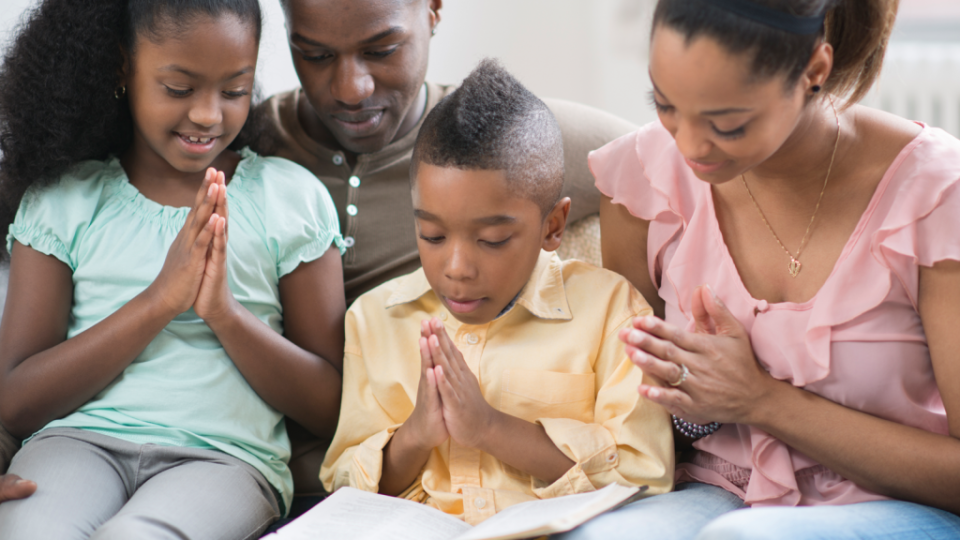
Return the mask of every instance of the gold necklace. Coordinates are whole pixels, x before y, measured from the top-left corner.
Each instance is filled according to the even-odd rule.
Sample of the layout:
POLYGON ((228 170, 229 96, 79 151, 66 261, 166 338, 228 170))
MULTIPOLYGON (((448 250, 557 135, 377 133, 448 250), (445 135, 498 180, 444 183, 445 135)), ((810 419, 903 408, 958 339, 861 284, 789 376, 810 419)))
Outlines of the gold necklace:
POLYGON ((742 182, 750 198, 764 223, 777 242, 791 260, 787 268, 791 276, 796 278, 802 268, 802 264, 799 260, 800 256, 808 241, 808 237, 820 206, 828 183, 838 148, 840 137, 840 119, 833 101, 831 98, 830 102, 834 112, 837 124, 837 134, 833 151, 821 192, 813 214, 802 239, 796 255, 793 255, 784 245, 767 220, 764 214, 746 183, 745 176, 741 175, 742 182))

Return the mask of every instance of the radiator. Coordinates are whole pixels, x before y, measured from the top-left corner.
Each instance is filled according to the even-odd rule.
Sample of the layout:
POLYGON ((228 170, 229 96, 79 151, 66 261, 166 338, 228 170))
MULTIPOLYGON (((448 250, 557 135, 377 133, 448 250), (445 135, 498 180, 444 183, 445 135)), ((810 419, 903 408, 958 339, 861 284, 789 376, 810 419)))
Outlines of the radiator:
POLYGON ((890 44, 885 61, 884 69, 879 82, 865 99, 864 104, 879 108, 906 118, 942 128, 955 136, 960 137, 960 42, 898 42, 894 41, 890 44))

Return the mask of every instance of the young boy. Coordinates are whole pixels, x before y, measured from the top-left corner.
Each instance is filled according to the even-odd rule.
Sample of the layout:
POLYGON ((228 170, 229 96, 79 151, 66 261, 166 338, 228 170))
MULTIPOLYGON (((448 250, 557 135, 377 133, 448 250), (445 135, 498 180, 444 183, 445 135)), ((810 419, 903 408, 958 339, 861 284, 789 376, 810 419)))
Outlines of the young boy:
POLYGON ((669 416, 663 408, 640 398, 636 390, 645 377, 628 359, 616 334, 635 317, 653 313, 640 294, 620 275, 575 261, 562 263, 552 252, 559 246, 570 207, 569 198, 560 199, 564 164, 560 130, 548 108, 493 61, 485 61, 427 116, 418 136, 411 166, 412 195, 422 269, 391 281, 360 297, 347 313, 343 398, 339 426, 320 473, 328 492, 345 486, 417 500, 476 525, 508 506, 533 499, 591 491, 611 483, 650 485, 649 494, 663 493, 672 487, 674 460, 669 416))

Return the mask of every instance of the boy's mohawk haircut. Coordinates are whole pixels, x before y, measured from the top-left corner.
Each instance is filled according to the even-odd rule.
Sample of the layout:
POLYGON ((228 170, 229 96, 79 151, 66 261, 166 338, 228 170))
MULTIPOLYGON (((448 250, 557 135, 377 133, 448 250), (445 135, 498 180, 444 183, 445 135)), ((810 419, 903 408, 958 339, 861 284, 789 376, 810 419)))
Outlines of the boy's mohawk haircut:
POLYGON ((518 194, 535 202, 545 217, 559 199, 563 186, 564 164, 562 136, 558 124, 548 107, 505 70, 496 60, 484 59, 456 90, 444 99, 429 113, 418 135, 411 164, 411 180, 415 181, 419 163, 470 170, 503 170, 510 185, 518 194))

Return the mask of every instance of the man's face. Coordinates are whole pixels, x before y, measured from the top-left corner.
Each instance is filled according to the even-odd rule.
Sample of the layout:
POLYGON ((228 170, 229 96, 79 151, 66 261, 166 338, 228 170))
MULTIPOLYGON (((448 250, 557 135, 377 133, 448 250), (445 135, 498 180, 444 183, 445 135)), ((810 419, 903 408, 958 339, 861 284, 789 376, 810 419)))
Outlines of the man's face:
POLYGON ((293 61, 307 99, 300 113, 309 133, 320 141, 355 154, 370 153, 381 149, 416 125, 420 115, 417 98, 423 85, 427 68, 431 33, 439 18, 440 0, 287 0, 285 8, 286 20, 293 61))

